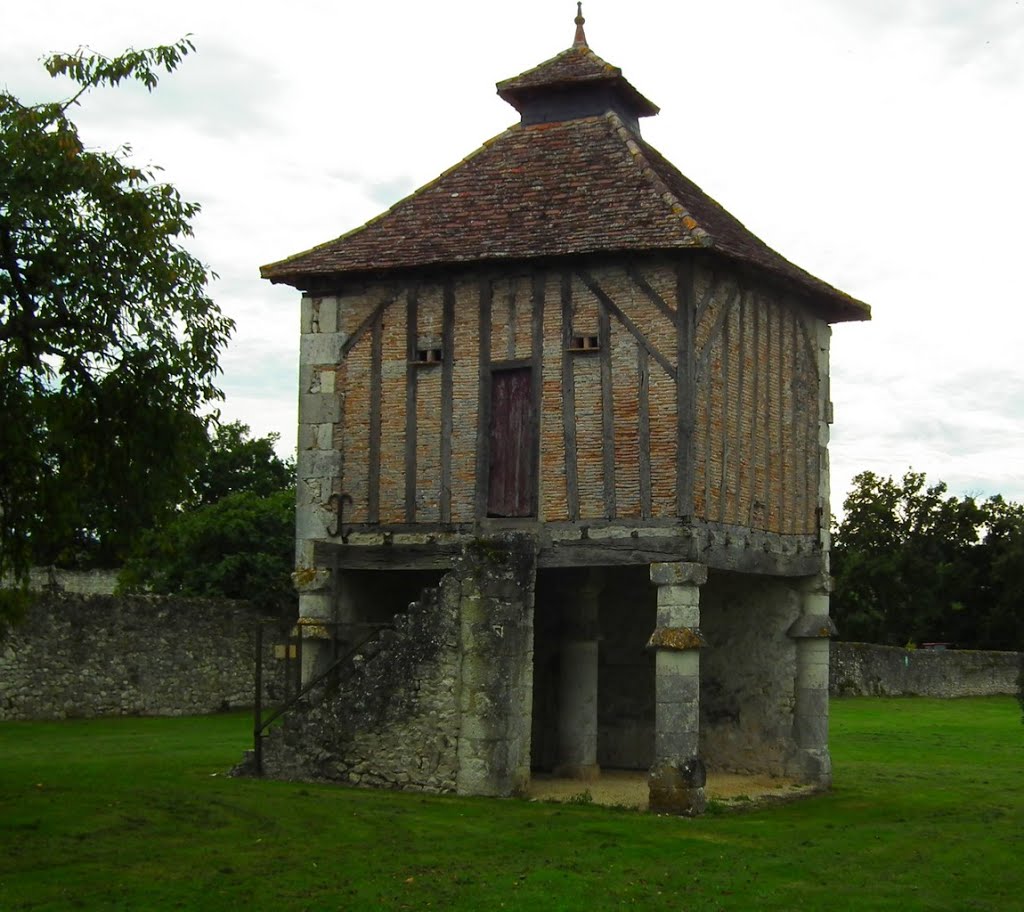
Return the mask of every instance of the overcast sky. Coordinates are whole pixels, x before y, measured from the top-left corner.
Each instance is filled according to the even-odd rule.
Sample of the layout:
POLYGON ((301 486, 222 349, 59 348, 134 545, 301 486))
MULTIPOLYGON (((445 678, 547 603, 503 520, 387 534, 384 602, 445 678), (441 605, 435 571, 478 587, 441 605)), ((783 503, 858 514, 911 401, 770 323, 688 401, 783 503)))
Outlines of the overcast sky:
MULTIPOLYGON (((832 508, 838 510, 854 473, 866 469, 899 476, 909 467, 946 481, 954 492, 1024 499, 1024 310, 1020 279, 1024 245, 1024 5, 1018 0, 723 0, 714 3, 586 0, 588 44, 663 110, 641 124, 646 139, 765 241, 789 259, 872 306, 872 322, 835 326, 832 348, 832 508)), ((109 148, 129 142, 139 163, 156 163, 185 196, 202 204, 192 248, 220 277, 211 293, 239 325, 223 361, 224 417, 248 422, 255 433, 280 432, 283 453, 294 449, 299 294, 259 280, 258 267, 353 229, 453 164, 518 118, 496 95, 493 83, 531 67, 572 44, 575 3, 569 0, 330 2, 140 2, 40 0, 30 5, 3 0, 0 84, 25 101, 61 97, 70 89, 46 76, 38 58, 84 44, 107 55, 192 35, 198 50, 151 95, 134 86, 97 90, 74 116, 88 145, 109 148)))

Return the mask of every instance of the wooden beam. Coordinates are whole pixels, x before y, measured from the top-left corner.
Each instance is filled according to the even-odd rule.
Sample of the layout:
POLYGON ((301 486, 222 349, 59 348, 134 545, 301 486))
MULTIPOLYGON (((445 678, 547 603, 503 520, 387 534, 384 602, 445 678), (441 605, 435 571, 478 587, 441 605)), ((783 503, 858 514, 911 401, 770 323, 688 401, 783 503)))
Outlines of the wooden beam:
POLYGON ((652 511, 649 392, 650 374, 647 350, 638 343, 637 350, 638 392, 638 440, 640 453, 639 482, 642 519, 650 519, 652 511))
POLYGON ((379 522, 381 459, 382 359, 382 316, 378 315, 377 321, 373 322, 371 340, 369 443, 368 491, 367 496, 367 520, 372 523, 379 522))
POLYGON ((627 268, 627 272, 632 281, 641 289, 648 298, 670 322, 675 323, 676 313, 665 301, 662 297, 649 283, 635 264, 629 264, 627 268))
POLYGON ((722 418, 719 445, 721 454, 717 519, 721 524, 732 518, 728 516, 728 495, 730 463, 730 439, 729 428, 730 402, 729 387, 731 364, 731 321, 727 315, 721 329, 722 349, 721 369, 722 373, 722 418))
POLYGON ((536 425, 535 445, 532 461, 532 469, 535 482, 533 489, 533 516, 540 516, 540 494, 543 481, 541 477, 540 466, 541 431, 543 384, 543 349, 544 339, 543 328, 547 273, 536 269, 532 275, 531 349, 532 365, 532 403, 536 425))
POLYGON ((444 280, 443 291, 442 324, 441 425, 440 450, 441 473, 440 484, 439 511, 442 524, 451 522, 452 510, 452 448, 454 399, 453 386, 454 356, 455 308, 454 280, 449 277, 444 280))
POLYGON ((479 281, 479 315, 478 396, 478 422, 476 440, 476 469, 475 514, 478 519, 486 517, 487 508, 490 446, 490 383, 491 312, 493 296, 492 278, 488 275, 481 275, 479 281))
MULTIPOLYGON (((751 396, 752 406, 752 418, 750 438, 747 445, 752 456, 751 479, 751 508, 755 502, 763 503, 760 499, 760 492, 757 485, 759 459, 757 455, 758 449, 758 420, 762 413, 759 399, 760 393, 759 389, 762 370, 760 334, 762 308, 756 295, 750 294, 753 311, 753 329, 752 388, 751 396)), ((746 522, 753 527, 754 512, 752 508, 746 522)))
POLYGON ((677 515, 687 518, 694 516, 694 456, 695 389, 696 377, 694 351, 695 317, 695 271, 692 257, 682 253, 676 265, 676 279, 677 317, 676 332, 678 375, 676 379, 677 399, 677 515))
POLYGON ((611 336, 609 315, 606 309, 598 308, 598 331, 602 404, 603 495, 606 518, 613 519, 617 514, 615 480, 615 437, 611 359, 611 336))
POLYGON ((384 312, 399 298, 400 292, 396 292, 394 295, 379 304, 366 316, 353 333, 342 345, 340 351, 340 360, 344 360, 352 349, 372 326, 382 318, 384 312))
POLYGON ((572 295, 572 273, 565 271, 561 278, 562 342, 561 348, 562 368, 562 404, 567 504, 569 519, 574 520, 579 518, 579 502, 576 433, 574 363, 571 355, 573 306, 572 295))
POLYGON ((426 570, 451 568, 461 551, 461 544, 456 543, 413 545, 345 545, 326 542, 317 542, 314 547, 314 559, 320 566, 332 561, 337 568, 344 570, 359 569, 386 570, 426 570))
POLYGON ((654 346, 641 331, 621 310, 590 275, 584 270, 578 270, 577 275, 597 299, 601 305, 609 311, 648 351, 651 357, 655 359, 673 380, 677 380, 677 369, 654 346))
POLYGON ((700 326, 703 321, 706 312, 711 303, 714 299, 718 288, 718 279, 714 270, 710 268, 708 285, 703 294, 699 303, 696 308, 695 319, 695 325, 700 326))
POLYGON ((744 500, 744 481, 748 474, 750 450, 745 446, 747 437, 745 423, 748 413, 744 406, 744 398, 746 391, 747 369, 747 349, 748 345, 746 317, 749 309, 749 296, 745 293, 739 298, 738 311, 738 337, 736 417, 736 433, 734 439, 736 445, 735 462, 735 508, 734 521, 746 524, 749 520, 749 499, 744 500), (748 506, 745 516, 742 511, 745 502, 748 506))
POLYGON ((702 372, 706 372, 707 366, 714 343, 721 333, 723 324, 727 318, 728 314, 741 292, 741 287, 737 284, 733 289, 727 301, 722 307, 716 318, 715 323, 705 340, 699 353, 699 363, 698 367, 702 372))
POLYGON ((406 350, 407 367, 406 372, 406 416, 404 465, 405 469, 405 509, 406 521, 412 523, 416 518, 417 458, 417 373, 416 361, 418 338, 418 306, 417 291, 415 287, 409 287, 407 294, 406 350))

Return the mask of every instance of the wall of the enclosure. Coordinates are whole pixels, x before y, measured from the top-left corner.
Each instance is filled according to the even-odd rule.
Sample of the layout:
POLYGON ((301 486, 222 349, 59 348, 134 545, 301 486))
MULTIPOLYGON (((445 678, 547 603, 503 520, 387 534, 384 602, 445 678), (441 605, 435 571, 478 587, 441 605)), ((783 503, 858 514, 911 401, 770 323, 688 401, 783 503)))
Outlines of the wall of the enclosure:
POLYGON ((943 697, 981 696, 1018 693, 1018 675, 1024 670, 1022 653, 989 651, 908 649, 861 643, 833 642, 830 649, 830 691, 835 696, 857 696, 866 695, 889 696, 909 695, 943 697))
POLYGON ((700 695, 701 707, 700 730, 701 754, 711 768, 739 771, 764 772, 779 775, 786 773, 786 760, 796 747, 793 732, 797 643, 786 632, 800 613, 800 598, 796 589, 785 581, 771 578, 712 572, 700 593, 701 629, 709 645, 701 650, 700 695))
POLYGON ((707 520, 784 534, 817 534, 819 515, 828 516, 827 491, 820 481, 827 469, 828 415, 828 325, 811 317, 797 301, 738 279, 734 273, 699 269, 696 281, 694 468, 694 515, 707 520))
MULTIPOLYGON (((255 629, 268 618, 243 602, 148 596, 81 595, 57 592, 41 594, 21 623, 0 644, 0 719, 48 719, 110 715, 178 715, 207 713, 253 705, 255 629)), ((280 698, 283 687, 283 662, 274 658, 273 645, 287 631, 288 623, 272 624, 266 636, 265 681, 268 699, 280 698)))

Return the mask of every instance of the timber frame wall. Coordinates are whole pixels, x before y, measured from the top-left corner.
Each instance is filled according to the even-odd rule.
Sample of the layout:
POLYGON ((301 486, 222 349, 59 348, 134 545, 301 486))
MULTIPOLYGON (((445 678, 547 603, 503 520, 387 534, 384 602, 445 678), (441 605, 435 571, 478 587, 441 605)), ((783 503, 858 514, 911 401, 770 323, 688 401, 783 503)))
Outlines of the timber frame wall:
MULTIPOLYGON (((531 367, 533 412, 538 416, 534 517, 529 522, 557 537, 558 530, 627 528, 631 530, 704 530, 705 536, 744 537, 747 550, 804 553, 787 573, 816 573, 828 543, 828 325, 801 300, 700 251, 653 258, 578 260, 483 271, 479 269, 370 281, 307 293, 303 301, 303 345, 300 408, 299 566, 315 563, 310 544, 327 541, 372 544, 405 533, 469 534, 501 521, 486 518, 492 372, 515 367, 531 367)), ((634 561, 653 559, 634 544, 634 561)))

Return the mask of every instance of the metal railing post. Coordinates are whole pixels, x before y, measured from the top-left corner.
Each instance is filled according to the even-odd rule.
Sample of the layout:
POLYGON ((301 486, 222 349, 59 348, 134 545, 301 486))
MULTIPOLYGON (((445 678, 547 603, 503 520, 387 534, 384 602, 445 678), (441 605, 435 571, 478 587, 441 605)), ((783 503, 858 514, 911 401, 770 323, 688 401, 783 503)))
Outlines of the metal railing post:
POLYGON ((262 701, 263 691, 262 672, 263 650, 263 624, 258 624, 256 629, 255 644, 255 682, 254 705, 254 758, 257 776, 263 776, 262 751, 262 701))

